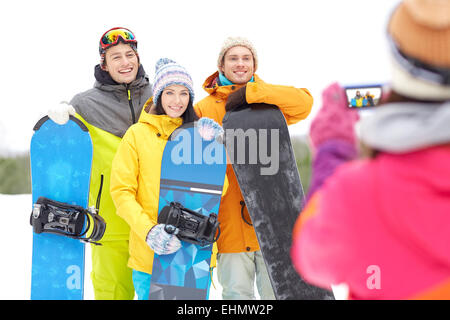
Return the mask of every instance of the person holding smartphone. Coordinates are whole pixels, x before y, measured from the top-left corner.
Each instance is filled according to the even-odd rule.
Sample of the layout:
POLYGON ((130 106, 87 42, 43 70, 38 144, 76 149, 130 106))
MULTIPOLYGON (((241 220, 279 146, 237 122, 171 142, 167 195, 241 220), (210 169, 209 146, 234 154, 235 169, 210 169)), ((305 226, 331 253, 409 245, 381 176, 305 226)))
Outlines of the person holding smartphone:
POLYGON ((296 224, 293 234, 292 259, 297 269, 307 282, 323 287, 343 283, 348 287, 350 299, 450 299, 450 128, 450 56, 448 50, 450 43, 450 14, 450 1, 429 1, 403 0, 393 12, 387 30, 392 66, 391 91, 373 111, 372 115, 360 120, 360 140, 368 152, 364 158, 358 160, 358 141, 354 131, 354 125, 358 119, 358 111, 348 108, 344 90, 337 82, 323 91, 323 106, 311 124, 310 135, 314 152, 312 180, 307 203, 296 224))

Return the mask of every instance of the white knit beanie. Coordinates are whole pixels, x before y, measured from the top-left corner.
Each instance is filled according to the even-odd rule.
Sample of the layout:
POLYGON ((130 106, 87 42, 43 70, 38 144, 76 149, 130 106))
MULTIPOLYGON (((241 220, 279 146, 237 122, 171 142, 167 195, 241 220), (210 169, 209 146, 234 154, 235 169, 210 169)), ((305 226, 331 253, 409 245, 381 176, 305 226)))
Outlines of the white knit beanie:
POLYGON ((222 46, 218 57, 217 64, 218 68, 222 67, 224 57, 226 53, 230 48, 238 46, 242 46, 248 48, 251 52, 253 56, 254 62, 254 71, 258 70, 257 69, 258 63, 258 58, 256 50, 251 42, 247 39, 243 37, 228 37, 224 42, 222 46))

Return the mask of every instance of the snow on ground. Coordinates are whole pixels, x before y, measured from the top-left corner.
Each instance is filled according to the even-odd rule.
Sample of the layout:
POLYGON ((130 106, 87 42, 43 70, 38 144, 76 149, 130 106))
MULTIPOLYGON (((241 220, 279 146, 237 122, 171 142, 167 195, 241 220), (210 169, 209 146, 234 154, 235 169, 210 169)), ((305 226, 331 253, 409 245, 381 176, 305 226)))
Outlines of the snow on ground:
MULTIPOLYGON (((32 205, 31 194, 17 195, 4 195, 0 194, 0 199, 1 215, 3 223, 3 227, 0 233, 0 244, 2 256, 0 267, 0 300, 26 300, 30 299, 31 280, 32 235, 32 228, 29 222, 32 205)), ((94 295, 90 277, 91 267, 91 258, 90 245, 86 245, 85 260, 85 300, 94 300, 94 295)), ((213 277, 214 284, 217 289, 211 286, 210 295, 210 300, 221 300, 221 288, 218 282, 216 272, 214 272, 213 277)))
POLYGON ((0 195, 0 203, 3 228, 0 234, 0 242, 2 257, 0 268, 0 300, 9 299, 30 299, 31 275, 31 256, 32 230, 29 221, 31 210, 31 195, 0 195))
MULTIPOLYGON (((32 235, 32 228, 29 223, 32 205, 31 194, 17 195, 4 195, 0 194, 0 203, 3 227, 0 233, 0 244, 2 256, 0 267, 0 300, 26 300, 30 299, 31 280, 32 235)), ((86 261, 85 268, 85 300, 94 300, 94 294, 90 278, 91 264, 90 246, 87 244, 85 257, 86 261)), ((211 285, 210 296, 210 300, 221 300, 221 287, 218 282, 216 272, 213 273, 213 282, 215 286, 211 285)), ((340 298, 345 297, 345 292, 339 288, 335 288, 336 298, 340 298)), ((255 297, 259 298, 257 292, 255 297)))

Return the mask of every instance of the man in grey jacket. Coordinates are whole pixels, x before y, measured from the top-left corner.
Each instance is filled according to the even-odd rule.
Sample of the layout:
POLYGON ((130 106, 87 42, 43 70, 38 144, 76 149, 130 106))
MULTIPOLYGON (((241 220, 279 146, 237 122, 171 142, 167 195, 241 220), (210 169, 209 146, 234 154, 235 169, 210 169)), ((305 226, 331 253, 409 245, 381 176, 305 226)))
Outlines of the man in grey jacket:
POLYGON ((109 192, 109 185, 111 164, 117 148, 127 129, 133 124, 137 122, 144 104, 152 94, 151 84, 140 62, 137 50, 137 42, 134 35, 130 30, 123 28, 113 28, 104 33, 100 40, 99 49, 101 61, 95 68, 95 83, 93 88, 84 92, 75 95, 69 104, 62 104, 48 111, 49 118, 60 124, 66 123, 71 115, 75 116, 84 122, 88 128, 93 142, 93 159, 89 200, 89 206, 95 205, 100 214, 106 221, 106 231, 101 241, 102 246, 92 246, 92 271, 91 275, 96 299, 134 299, 134 288, 132 282, 131 269, 127 267, 128 257, 128 243, 129 227, 117 214, 109 192))

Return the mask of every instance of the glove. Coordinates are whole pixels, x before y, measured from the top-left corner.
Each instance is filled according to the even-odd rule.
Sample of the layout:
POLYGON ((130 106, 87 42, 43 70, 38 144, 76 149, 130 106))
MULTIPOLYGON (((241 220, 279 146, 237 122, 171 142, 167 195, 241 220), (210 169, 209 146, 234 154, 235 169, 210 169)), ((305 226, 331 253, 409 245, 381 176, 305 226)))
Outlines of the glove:
POLYGON ((55 106, 48 110, 48 115, 51 120, 60 125, 62 125, 68 122, 69 118, 70 115, 75 116, 76 111, 75 110, 72 105, 71 105, 66 102, 62 102, 58 105, 55 105, 55 106))
POLYGON ((181 246, 181 242, 176 235, 180 230, 171 225, 167 225, 167 229, 171 231, 169 234, 166 230, 166 224, 157 224, 150 230, 146 238, 146 242, 155 253, 159 255, 165 255, 175 253, 181 246))
POLYGON ((353 145, 356 145, 356 136, 354 127, 359 118, 358 112, 348 107, 347 97, 343 88, 337 83, 333 83, 322 92, 322 107, 311 123, 310 132, 310 137, 313 149, 317 149, 319 145, 327 141, 336 139, 345 141, 353 145))
POLYGON ((221 135, 223 135, 224 131, 223 129, 218 123, 211 119, 206 117, 203 117, 198 120, 197 125, 197 129, 200 135, 204 140, 209 141, 221 135))
POLYGON ((246 97, 246 85, 245 85, 229 95, 225 107, 226 111, 230 111, 236 107, 242 106, 247 104, 246 97))

